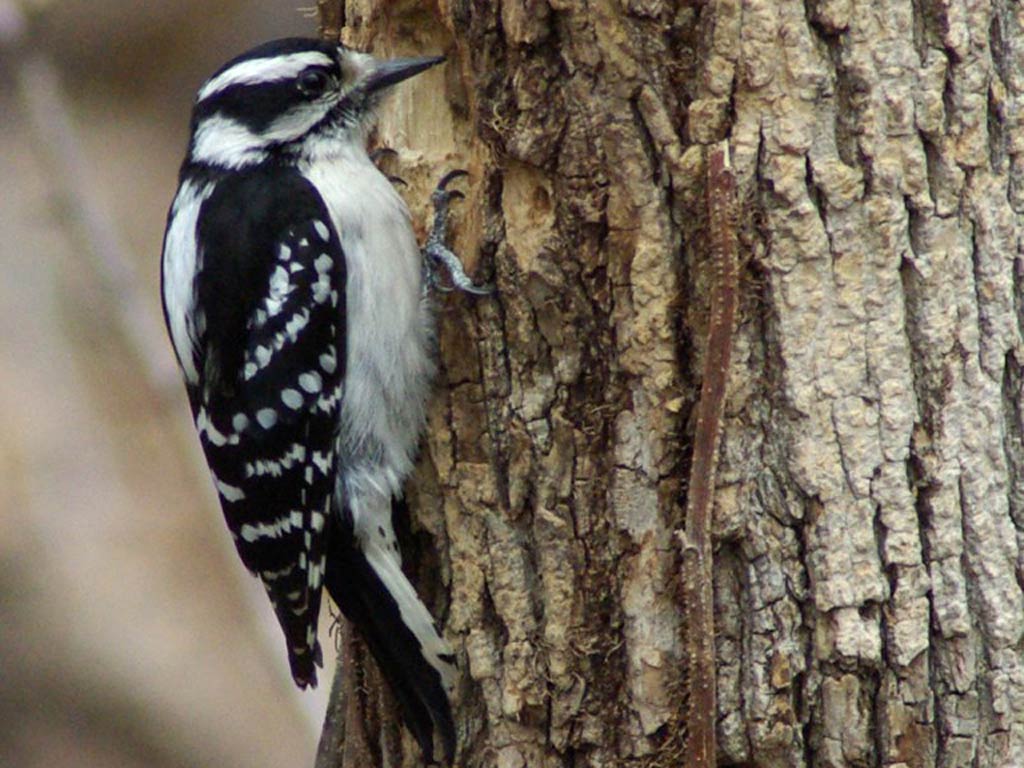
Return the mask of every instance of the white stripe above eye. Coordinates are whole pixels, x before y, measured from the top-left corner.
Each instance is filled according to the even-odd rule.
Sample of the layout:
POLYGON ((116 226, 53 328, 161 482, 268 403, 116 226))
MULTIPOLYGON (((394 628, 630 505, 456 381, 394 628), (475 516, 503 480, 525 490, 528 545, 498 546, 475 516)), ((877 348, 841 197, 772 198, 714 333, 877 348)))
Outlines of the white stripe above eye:
POLYGON ((200 102, 213 95, 235 85, 250 85, 261 83, 275 82, 293 78, 309 66, 329 66, 333 63, 331 58, 324 53, 313 51, 308 51, 278 56, 241 61, 207 81, 198 92, 197 99, 200 102))

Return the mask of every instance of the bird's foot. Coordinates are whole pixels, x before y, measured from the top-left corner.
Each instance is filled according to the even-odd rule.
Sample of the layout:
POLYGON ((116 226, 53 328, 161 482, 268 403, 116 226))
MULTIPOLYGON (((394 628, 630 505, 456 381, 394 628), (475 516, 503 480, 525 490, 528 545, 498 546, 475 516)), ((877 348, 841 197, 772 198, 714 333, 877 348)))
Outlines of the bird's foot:
POLYGON ((448 184, 456 178, 469 175, 466 170, 452 170, 442 177, 430 198, 435 210, 433 225, 423 249, 424 261, 424 271, 428 285, 442 292, 449 292, 456 289, 476 295, 487 295, 493 292, 493 286, 487 285, 477 286, 466 273, 459 257, 446 246, 448 231, 448 217, 451 200, 465 197, 460 191, 447 189, 448 184), (447 285, 440 279, 440 264, 448 270, 452 285, 447 285))

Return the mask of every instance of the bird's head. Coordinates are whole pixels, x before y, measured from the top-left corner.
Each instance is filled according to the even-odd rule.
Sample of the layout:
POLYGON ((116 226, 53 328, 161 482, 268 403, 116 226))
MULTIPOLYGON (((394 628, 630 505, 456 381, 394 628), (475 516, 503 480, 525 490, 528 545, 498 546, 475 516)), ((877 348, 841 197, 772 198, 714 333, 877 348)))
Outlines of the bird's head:
POLYGON ((233 170, 273 159, 295 159, 314 155, 349 143, 363 147, 366 132, 380 98, 390 87, 443 61, 444 57, 425 57, 382 60, 335 43, 315 39, 289 38, 265 43, 229 61, 204 83, 197 94, 192 117, 188 163, 233 170))

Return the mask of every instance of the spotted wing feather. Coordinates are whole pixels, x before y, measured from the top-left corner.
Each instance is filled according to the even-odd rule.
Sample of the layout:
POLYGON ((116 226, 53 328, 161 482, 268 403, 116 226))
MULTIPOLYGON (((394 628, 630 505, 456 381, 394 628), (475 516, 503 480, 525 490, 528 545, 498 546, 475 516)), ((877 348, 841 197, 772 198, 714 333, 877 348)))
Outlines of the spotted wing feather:
POLYGON ((201 242, 219 242, 217 264, 204 258, 197 288, 201 295, 200 306, 217 308, 197 324, 203 330, 200 384, 191 392, 197 428, 237 550, 246 567, 261 578, 286 637, 292 673, 298 686, 315 685, 320 652, 316 634, 325 566, 326 528, 331 514, 337 464, 335 445, 344 364, 344 259, 339 240, 316 192, 297 178, 291 186, 277 180, 263 216, 239 216, 221 208, 213 195, 200 215, 201 242), (246 232, 244 222, 262 222, 268 231, 246 232))

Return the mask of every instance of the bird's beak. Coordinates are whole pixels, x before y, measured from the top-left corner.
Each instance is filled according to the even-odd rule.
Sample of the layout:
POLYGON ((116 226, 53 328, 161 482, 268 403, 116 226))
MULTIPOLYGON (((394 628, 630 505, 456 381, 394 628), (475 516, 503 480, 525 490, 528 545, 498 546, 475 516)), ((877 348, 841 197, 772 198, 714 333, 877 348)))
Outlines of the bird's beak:
POLYGON ((365 87, 368 92, 378 91, 409 78, 444 61, 445 56, 432 56, 430 57, 398 58, 379 62, 376 67, 367 77, 365 87))

